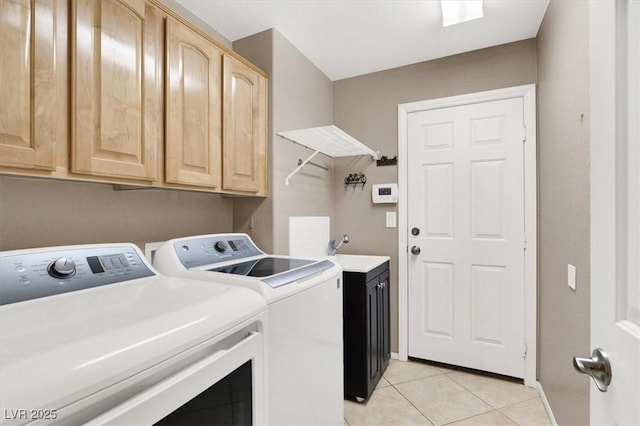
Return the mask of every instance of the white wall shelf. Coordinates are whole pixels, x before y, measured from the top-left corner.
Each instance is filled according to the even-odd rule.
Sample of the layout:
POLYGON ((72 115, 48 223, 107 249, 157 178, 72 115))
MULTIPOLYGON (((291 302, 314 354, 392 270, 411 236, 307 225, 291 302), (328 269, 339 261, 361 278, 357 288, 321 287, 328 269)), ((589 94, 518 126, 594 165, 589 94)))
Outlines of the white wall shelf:
POLYGON ((285 182, 288 186, 290 178, 298 172, 316 155, 320 153, 333 157, 342 157, 366 155, 372 156, 373 160, 378 160, 378 153, 351 136, 334 125, 278 132, 276 135, 314 150, 314 153, 304 161, 286 177, 285 182))

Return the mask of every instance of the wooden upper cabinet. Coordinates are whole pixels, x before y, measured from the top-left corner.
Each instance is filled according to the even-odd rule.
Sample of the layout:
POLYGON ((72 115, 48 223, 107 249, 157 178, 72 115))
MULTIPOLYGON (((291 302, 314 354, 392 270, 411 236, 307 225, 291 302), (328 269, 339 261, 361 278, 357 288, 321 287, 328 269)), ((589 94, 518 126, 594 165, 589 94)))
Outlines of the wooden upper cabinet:
POLYGON ((231 191, 250 192, 259 195, 266 195, 267 130, 267 89, 266 79, 233 57, 225 54, 224 59, 223 131, 223 189, 231 191))
POLYGON ((55 169, 56 101, 55 78, 56 71, 55 50, 56 0, 1 0, 0 6, 0 165, 30 169, 51 170, 55 169))
POLYGON ((72 4, 72 168, 73 173, 151 181, 156 179, 157 161, 156 157, 158 141, 162 129, 157 105, 160 101, 156 95, 161 79, 156 69, 163 59, 153 53, 158 52, 154 28, 155 23, 154 7, 141 0, 75 0, 72 4))
POLYGON ((167 69, 166 116, 167 136, 165 156, 166 172, 166 181, 170 183, 192 185, 220 189, 221 177, 221 109, 222 51, 196 32, 172 18, 167 18, 167 69))

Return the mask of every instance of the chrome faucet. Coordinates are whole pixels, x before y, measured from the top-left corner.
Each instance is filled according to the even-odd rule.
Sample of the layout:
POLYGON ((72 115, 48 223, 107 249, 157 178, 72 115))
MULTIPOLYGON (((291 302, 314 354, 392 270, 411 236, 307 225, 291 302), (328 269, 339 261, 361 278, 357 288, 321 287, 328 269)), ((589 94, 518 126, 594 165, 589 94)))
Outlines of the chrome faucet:
POLYGON ((347 234, 344 234, 336 246, 335 240, 330 240, 328 246, 328 255, 333 257, 343 244, 349 243, 349 238, 347 234))

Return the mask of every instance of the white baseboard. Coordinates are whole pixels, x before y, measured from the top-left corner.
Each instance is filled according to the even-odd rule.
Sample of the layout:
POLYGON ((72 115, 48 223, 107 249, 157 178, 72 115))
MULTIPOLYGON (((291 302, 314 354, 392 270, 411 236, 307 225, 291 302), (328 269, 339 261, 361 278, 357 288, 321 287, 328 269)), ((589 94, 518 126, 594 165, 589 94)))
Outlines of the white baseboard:
POLYGON ((537 386, 536 387, 545 409, 547 413, 552 426, 558 426, 558 424, 554 416, 549 403, 547 399, 542 386, 540 382, 536 382, 537 386))
POLYGON ((391 355, 391 359, 393 359, 398 360, 399 358, 399 354, 394 352, 391 352, 390 357, 391 355))

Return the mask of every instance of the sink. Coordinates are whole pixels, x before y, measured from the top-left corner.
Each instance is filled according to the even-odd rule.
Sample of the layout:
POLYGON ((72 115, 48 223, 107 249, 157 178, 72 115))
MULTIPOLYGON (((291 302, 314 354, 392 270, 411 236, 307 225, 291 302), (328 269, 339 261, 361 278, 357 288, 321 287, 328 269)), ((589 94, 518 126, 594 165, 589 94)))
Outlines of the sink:
POLYGON ((365 273, 374 269, 378 266, 390 260, 390 257, 386 256, 353 255, 349 254, 339 254, 328 258, 334 260, 347 272, 358 272, 365 273))

